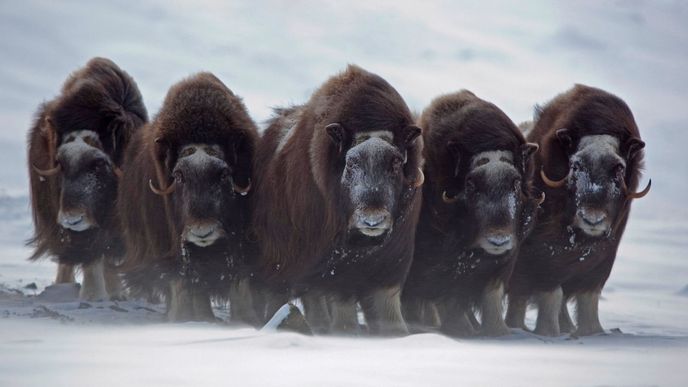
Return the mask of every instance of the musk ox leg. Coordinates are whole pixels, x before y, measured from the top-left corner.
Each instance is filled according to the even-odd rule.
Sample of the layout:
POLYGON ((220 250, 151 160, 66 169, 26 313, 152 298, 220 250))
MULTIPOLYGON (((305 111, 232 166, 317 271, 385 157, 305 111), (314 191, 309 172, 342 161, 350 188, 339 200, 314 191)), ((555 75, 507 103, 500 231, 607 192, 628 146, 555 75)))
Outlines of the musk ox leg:
POLYGON ((540 292, 536 297, 538 308, 538 312, 536 326, 534 333, 544 336, 556 337, 560 335, 559 316, 563 299, 563 292, 561 287, 558 287, 551 291, 540 292))
POLYGON ((578 329, 572 334, 576 336, 586 336, 604 332, 599 320, 598 307, 599 306, 600 290, 596 291, 588 292, 578 294, 576 298, 577 302, 576 315, 578 329))
POLYGON ((423 320, 424 314, 424 307, 425 303, 423 299, 415 297, 403 296, 402 299, 402 309, 404 318, 410 331, 414 333, 422 332, 425 325, 423 320))
POLYGON ((230 317, 232 322, 247 324, 253 326, 258 326, 259 322, 254 309, 251 285, 249 278, 243 278, 232 281, 229 292, 230 306, 230 317))
POLYGON ((111 265, 105 265, 105 282, 106 290, 109 296, 110 300, 120 301, 127 299, 124 295, 124 291, 121 278, 119 274, 119 270, 115 267, 111 265))
POLYGON ((360 333, 360 328, 358 320, 357 307, 357 303, 355 299, 342 300, 331 297, 329 302, 331 315, 331 322, 330 331, 335 334, 346 335, 356 335, 360 333))
POLYGON ((443 333, 449 336, 456 337, 468 337, 475 336, 477 333, 468 316, 469 308, 454 301, 447 301, 443 303, 441 318, 442 323, 440 328, 443 333))
POLYGON ((193 321, 203 321, 212 322, 216 321, 212 308, 210 295, 209 295, 208 291, 200 289, 192 289, 193 315, 193 321))
POLYGON ((481 328, 481 324, 476 317, 476 316, 475 312, 469 309, 468 311, 467 309, 466 315, 474 330, 478 331, 481 328))
POLYGON ((266 324, 282 306, 286 305, 289 301, 289 293, 275 292, 268 289, 263 289, 262 296, 264 300, 265 321, 261 323, 266 324))
POLYGON ((57 274, 55 282, 56 284, 65 283, 72 283, 76 282, 75 277, 75 273, 74 266, 70 264, 59 263, 58 265, 57 274))
POLYGON ((505 322, 508 327, 513 328, 519 328, 528 331, 528 329, 525 323, 525 319, 529 297, 522 295, 509 294, 508 299, 508 305, 505 322))
POLYGON ((435 328, 440 328, 441 322, 439 312, 437 306, 434 302, 427 301, 423 303, 422 310, 422 315, 421 320, 422 324, 428 327, 435 328))
POLYGON ((375 335, 386 336, 401 336, 408 335, 408 329, 402 315, 400 295, 401 291, 400 287, 396 287, 384 288, 375 290, 370 294, 360 300, 364 311, 365 318, 371 333, 375 335))
POLYGON ((481 317, 482 322, 480 332, 481 335, 490 336, 502 336, 510 334, 510 332, 504 320, 503 313, 503 308, 504 288, 503 284, 499 283, 500 284, 488 286, 483 292, 481 300, 481 317))
POLYGON ((170 282, 170 292, 167 301, 167 313, 168 321, 173 322, 193 321, 194 313, 193 297, 190 290, 183 279, 175 279, 170 282))
POLYGON ((108 296, 106 288, 105 277, 105 266, 104 259, 101 257, 93 262, 82 267, 83 277, 83 282, 80 293, 80 298, 89 301, 99 301, 106 300, 108 296))
POLYGON ((301 296, 301 301, 303 305, 306 321, 314 333, 319 334, 325 334, 329 333, 331 321, 328 309, 327 298, 322 295, 312 293, 301 296))
POLYGON ((571 318, 569 313, 567 304, 565 300, 562 303, 561 310, 559 316, 559 324, 561 333, 571 333, 575 330, 575 326, 571 318))

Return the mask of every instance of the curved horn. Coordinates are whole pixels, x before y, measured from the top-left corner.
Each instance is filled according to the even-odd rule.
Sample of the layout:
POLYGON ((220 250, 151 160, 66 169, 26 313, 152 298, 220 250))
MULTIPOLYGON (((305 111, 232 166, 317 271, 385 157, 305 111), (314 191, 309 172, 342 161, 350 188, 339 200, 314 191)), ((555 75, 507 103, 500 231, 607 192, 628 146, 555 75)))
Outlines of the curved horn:
POLYGON ((32 165, 32 169, 39 175, 44 177, 48 177, 53 176, 57 174, 61 171, 61 165, 58 164, 58 165, 52 168, 46 169, 41 169, 37 167, 34 165, 32 165))
POLYGON ((446 189, 442 194, 442 199, 444 203, 450 204, 455 203, 457 200, 458 202, 459 195, 457 194, 456 196, 452 197, 451 197, 448 195, 446 189))
POLYGON ((153 193, 163 196, 167 195, 173 192, 176 188, 176 180, 170 185, 166 188, 162 190, 156 188, 153 184, 152 179, 149 179, 149 187, 153 193))
POLYGON ((544 171, 544 167, 542 167, 540 172, 540 176, 543 181, 548 187, 553 188, 560 188, 564 186, 566 182, 567 178, 565 176, 563 179, 559 180, 551 180, 551 179, 547 177, 546 173, 544 171))
POLYGON ((650 190, 651 186, 651 178, 648 182, 647 186, 642 191, 634 193, 631 193, 627 194, 627 198, 630 199, 637 199, 642 198, 647 195, 650 190))
POLYGON ((545 192, 541 192, 540 198, 537 199, 536 202, 539 207, 545 200, 546 198, 545 192))
POLYGON ((419 175, 413 185, 414 188, 418 188, 423 185, 425 178, 424 174, 421 168, 419 166, 418 171, 419 175))
POLYGON ((242 196, 246 196, 251 189, 252 187, 252 182, 250 178, 249 178, 247 187, 243 187, 243 188, 235 184, 233 178, 231 182, 234 191, 242 196))

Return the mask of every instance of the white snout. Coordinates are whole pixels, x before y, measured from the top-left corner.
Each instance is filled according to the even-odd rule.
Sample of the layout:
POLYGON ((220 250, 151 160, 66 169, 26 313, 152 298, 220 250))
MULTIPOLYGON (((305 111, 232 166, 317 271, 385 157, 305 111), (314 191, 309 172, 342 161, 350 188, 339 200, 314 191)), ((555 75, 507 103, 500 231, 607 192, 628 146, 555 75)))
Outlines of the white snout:
POLYGON ((513 247, 513 236, 508 233, 492 233, 482 238, 479 244, 481 248, 489 254, 495 255, 499 255, 511 250, 513 247))
POLYGON ((607 233, 611 225, 609 218, 604 210, 595 210, 583 207, 577 211, 574 224, 585 233, 591 236, 597 237, 607 233))
POLYGON ((194 244, 200 247, 204 247, 212 245, 216 241, 224 234, 218 222, 214 223, 205 223, 195 224, 187 227, 184 237, 186 241, 194 244))
POLYGON ((64 211, 60 210, 58 214, 58 222, 63 228, 78 232, 84 231, 94 226, 86 214, 82 211, 64 211))

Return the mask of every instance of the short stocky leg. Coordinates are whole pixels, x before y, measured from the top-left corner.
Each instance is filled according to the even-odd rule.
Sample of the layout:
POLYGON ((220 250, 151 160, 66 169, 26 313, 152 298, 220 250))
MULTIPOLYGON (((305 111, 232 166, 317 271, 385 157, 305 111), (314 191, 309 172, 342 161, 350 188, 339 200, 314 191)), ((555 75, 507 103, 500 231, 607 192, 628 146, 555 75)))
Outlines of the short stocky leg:
POLYGON ((538 308, 538 313, 535 332, 536 334, 555 337, 560 335, 559 318, 563 296, 563 292, 561 287, 557 287, 551 291, 546 291, 538 293, 536 297, 538 308))
POLYGON ((474 311, 469 308, 468 308, 466 312, 466 316, 473 328, 473 329, 477 331, 481 329, 481 324, 476 317, 476 315, 474 311))
POLYGON ((452 301, 443 302, 443 306, 441 309, 441 331, 447 335, 455 337, 468 337, 475 336, 476 332, 469 318, 467 313, 472 313, 468 307, 452 301))
POLYGON ((302 295, 301 299, 304 309, 306 320, 314 333, 319 334, 325 334, 329 332, 330 324, 330 319, 326 297, 315 293, 302 295))
POLYGON ((506 316, 506 326, 513 328, 519 328, 524 330, 528 330, 525 324, 525 319, 528 301, 528 296, 519 295, 513 294, 509 294, 508 301, 508 306, 506 316))
POLYGON ((233 280, 229 289, 230 306, 230 313, 231 321, 234 322, 246 324, 254 326, 258 326, 258 321, 252 300, 252 294, 250 280, 251 279, 245 278, 233 280))
POLYGON ((331 332, 335 334, 354 335, 358 334, 360 330, 358 321, 356 305, 357 305, 356 300, 354 299, 341 300, 331 296, 330 300, 331 322, 331 332))
POLYGON ((191 291, 192 295, 193 307, 193 321, 205 321, 212 322, 216 321, 212 308, 211 304, 210 295, 206 290, 192 289, 191 291))
POLYGON ((194 308, 192 294, 182 279, 175 279, 170 282, 170 293, 167 299, 167 317, 170 322, 176 322, 189 321, 193 320, 194 314, 194 308))
POLYGON ((74 267, 73 265, 60 263, 58 265, 57 274, 55 282, 56 284, 65 283, 72 283, 76 282, 75 278, 74 267))
POLYGON ((80 293, 80 298, 85 300, 92 301, 106 300, 108 296, 106 289, 104 267, 104 260, 102 257, 97 259, 88 265, 84 265, 82 269, 83 273, 83 281, 80 293))
POLYGON ((125 299, 122 283, 121 279, 119 275, 119 270, 115 267, 106 264, 105 269, 105 281, 106 289, 110 299, 119 301, 125 299))
POLYGON ((415 297, 411 297, 406 295, 402 297, 402 306, 403 316, 407 324, 409 329, 413 332, 420 329, 424 325, 423 320, 423 316, 424 312, 423 308, 425 303, 422 299, 415 297))
POLYGON ((599 304, 600 290, 577 294, 577 303, 576 316, 577 318, 578 328, 574 334, 577 336, 583 336, 596 334, 604 331, 599 321, 598 306, 599 304))
POLYGON ((402 315, 400 295, 401 291, 400 287, 389 287, 375 290, 367 296, 360 300, 363 308, 366 321, 372 334, 387 336, 402 336, 408 334, 408 330, 402 315))
POLYGON ((488 336, 503 336, 511 333, 505 323, 503 315, 503 303, 504 289, 503 284, 499 283, 499 284, 490 285, 484 290, 481 301, 482 323, 480 334, 488 336))
POLYGON ((573 322, 569 314, 568 307, 566 301, 564 300, 561 306, 561 310, 559 316, 559 324, 561 333, 570 333, 574 331, 575 327, 573 322))
POLYGON ((288 303, 290 298, 288 293, 277 292, 267 289, 262 292, 263 300, 264 298, 266 322, 270 320, 279 309, 284 305, 288 303))

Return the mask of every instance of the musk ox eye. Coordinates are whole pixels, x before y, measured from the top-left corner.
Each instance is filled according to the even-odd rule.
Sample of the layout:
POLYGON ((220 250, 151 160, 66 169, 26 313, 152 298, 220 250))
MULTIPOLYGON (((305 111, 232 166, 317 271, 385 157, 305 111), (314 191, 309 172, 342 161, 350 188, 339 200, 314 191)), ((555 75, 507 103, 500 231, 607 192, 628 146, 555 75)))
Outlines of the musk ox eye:
POLYGON ((481 166, 486 164, 489 163, 489 158, 480 158, 480 159, 476 161, 476 166, 481 166))
POLYGON ((515 191, 519 191, 521 188, 522 181, 519 179, 515 179, 513 183, 513 188, 515 191))
POLYGON ((191 155, 195 153, 196 152, 196 148, 190 147, 183 149, 181 153, 180 154, 180 158, 186 157, 191 155))
POLYGON ((466 192, 471 193, 475 192, 476 189, 474 180, 473 179, 469 177, 470 178, 467 178, 465 186, 466 192))
POLYGON ((616 175, 621 176, 625 173, 625 167, 622 163, 618 163, 614 166, 613 170, 616 175))
POLYGON ((178 170, 173 173, 173 176, 176 182, 182 184, 184 181, 183 173, 180 171, 178 170))
POLYGON ((208 146, 204 148, 204 150, 209 156, 218 157, 219 155, 219 150, 214 147, 208 146))

